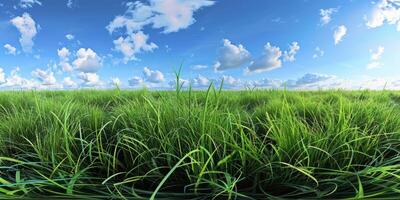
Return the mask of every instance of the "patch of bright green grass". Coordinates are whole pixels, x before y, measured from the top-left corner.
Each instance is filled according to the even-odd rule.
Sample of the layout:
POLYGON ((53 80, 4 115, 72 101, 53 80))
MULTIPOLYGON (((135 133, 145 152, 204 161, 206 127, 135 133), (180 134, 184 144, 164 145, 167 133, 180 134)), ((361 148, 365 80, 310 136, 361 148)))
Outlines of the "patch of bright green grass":
POLYGON ((207 91, 187 91, 177 88, 176 92, 150 91, 48 91, 0 92, 0 198, 37 197, 89 198, 156 199, 170 198, 205 199, 326 198, 392 198, 400 196, 400 93, 389 91, 316 91, 312 92, 286 91, 223 91, 211 88, 207 91))

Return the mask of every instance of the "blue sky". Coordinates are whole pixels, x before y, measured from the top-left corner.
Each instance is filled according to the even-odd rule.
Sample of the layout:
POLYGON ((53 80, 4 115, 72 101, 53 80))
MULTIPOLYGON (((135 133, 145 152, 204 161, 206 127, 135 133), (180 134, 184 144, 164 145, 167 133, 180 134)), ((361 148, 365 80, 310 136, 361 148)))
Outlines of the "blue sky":
POLYGON ((221 1, 205 0, 153 0, 133 1, 101 0, 8 0, 0 2, 0 89, 59 89, 82 88, 111 88, 118 84, 123 88, 142 88, 169 89, 174 83, 174 71, 182 64, 182 83, 198 88, 205 88, 212 82, 219 84, 223 79, 225 88, 240 89, 246 87, 307 89, 330 88, 357 89, 361 88, 380 89, 386 88, 397 89, 400 85, 400 57, 396 55, 400 50, 400 0, 332 0, 328 1, 316 0, 225 0, 221 1))

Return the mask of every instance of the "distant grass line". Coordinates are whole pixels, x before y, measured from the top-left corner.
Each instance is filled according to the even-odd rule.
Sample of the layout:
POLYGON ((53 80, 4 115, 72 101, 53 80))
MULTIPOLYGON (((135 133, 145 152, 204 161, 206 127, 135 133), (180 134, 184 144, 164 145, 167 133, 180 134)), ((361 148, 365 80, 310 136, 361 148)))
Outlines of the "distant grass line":
POLYGON ((177 91, 136 91, 112 90, 104 91, 88 90, 66 91, 0 91, 0 199, 49 197, 47 198, 122 199, 287 199, 293 198, 312 199, 322 198, 349 199, 372 198, 400 198, 400 91, 296 91, 262 90, 224 91, 210 87, 208 91, 183 90, 177 77, 177 91))

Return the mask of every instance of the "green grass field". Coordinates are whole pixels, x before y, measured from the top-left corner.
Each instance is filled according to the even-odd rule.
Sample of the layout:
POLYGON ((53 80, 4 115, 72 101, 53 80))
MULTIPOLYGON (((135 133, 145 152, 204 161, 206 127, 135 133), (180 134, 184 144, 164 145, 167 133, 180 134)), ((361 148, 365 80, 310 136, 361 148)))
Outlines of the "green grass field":
POLYGON ((389 91, 317 91, 313 92, 279 91, 221 91, 215 88, 204 91, 179 90, 170 92, 113 90, 107 91, 9 91, 0 93, 0 198, 39 197, 85 198, 158 199, 203 199, 330 198, 344 199, 353 198, 394 198, 400 196, 400 93, 389 91))

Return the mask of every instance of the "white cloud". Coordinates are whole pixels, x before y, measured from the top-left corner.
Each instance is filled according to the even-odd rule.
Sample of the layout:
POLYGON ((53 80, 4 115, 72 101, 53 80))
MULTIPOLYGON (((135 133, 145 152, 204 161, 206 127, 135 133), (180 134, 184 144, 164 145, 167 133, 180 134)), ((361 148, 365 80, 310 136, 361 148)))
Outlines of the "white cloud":
POLYGON ((138 1, 133 3, 131 2, 127 3, 128 9, 124 16, 117 16, 107 27, 110 33, 111 33, 120 28, 126 28, 128 35, 141 30, 147 25, 152 25, 153 28, 162 28, 164 33, 176 32, 181 29, 185 29, 195 22, 193 16, 194 12, 203 7, 213 5, 215 1, 205 0, 194 0, 190 1, 172 0, 150 0, 148 5, 138 1))
POLYGON ((164 77, 163 73, 157 70, 151 70, 150 68, 146 67, 145 67, 143 71, 144 76, 146 81, 153 83, 160 83, 164 81, 164 77))
POLYGON ((68 34, 64 36, 67 38, 65 39, 72 40, 76 37, 75 36, 71 34, 68 34))
POLYGON ((223 86, 229 88, 242 88, 243 86, 243 82, 239 79, 232 77, 234 76, 230 76, 222 75, 224 76, 220 77, 220 81, 223 81, 223 86))
POLYGON ((78 86, 76 82, 74 81, 73 81, 71 77, 65 77, 63 80, 63 86, 66 88, 76 88, 78 86))
POLYGON ((351 88, 351 84, 348 81, 340 79, 337 77, 333 75, 320 74, 316 73, 308 73, 294 81, 293 80, 289 80, 284 83, 284 87, 285 86, 290 89, 311 90, 320 89, 324 89, 343 88, 341 89, 351 88))
POLYGON ((249 63, 251 65, 246 68, 245 72, 248 73, 256 72, 257 73, 273 70, 282 67, 282 59, 286 62, 293 62, 297 59, 295 57, 299 50, 300 50, 300 46, 298 42, 293 42, 289 45, 289 49, 283 52, 276 46, 272 46, 269 42, 264 46, 264 50, 263 55, 254 61, 250 62, 251 56, 249 52, 241 45, 236 45, 232 44, 229 40, 225 39, 223 40, 224 46, 220 49, 218 58, 214 66, 215 71, 221 71, 226 69, 237 68, 249 63))
POLYGON ((132 78, 128 80, 129 86, 134 86, 132 87, 142 85, 144 81, 143 80, 141 77, 135 76, 133 77, 132 78))
POLYGON ((0 67, 0 84, 4 83, 6 81, 5 76, 5 74, 3 68, 0 67))
POLYGON ((158 47, 156 44, 152 43, 147 43, 148 37, 149 36, 145 34, 141 31, 138 32, 130 35, 125 38, 121 37, 120 37, 116 40, 113 41, 113 42, 115 46, 115 50, 121 52, 124 56, 124 63, 126 64, 128 61, 133 60, 138 60, 136 59, 135 54, 142 52, 152 51, 158 47))
POLYGON ((380 77, 365 77, 359 84, 356 88, 359 89, 381 90, 385 89, 394 90, 399 90, 400 88, 400 79, 398 79, 398 77, 393 78, 388 77, 384 78, 380 77))
POLYGON ((371 55, 370 61, 367 66, 367 69, 373 69, 380 68, 384 66, 384 64, 380 62, 380 60, 384 52, 384 47, 380 45, 376 51, 370 51, 371 55))
POLYGON ((289 51, 284 51, 284 61, 290 62, 294 62, 295 60, 295 56, 300 49, 300 47, 298 43, 299 42, 292 42, 292 43, 289 47, 289 51))
POLYGON ((57 53, 59 57, 59 61, 60 59, 59 65, 62 69, 63 71, 70 72, 74 69, 73 68, 69 62, 69 58, 70 54, 69 50, 67 48, 63 47, 62 49, 58 49, 57 52, 57 53))
POLYGON ((364 80, 360 86, 360 89, 380 90, 384 89, 386 87, 391 85, 391 81, 385 79, 379 78, 374 78, 372 79, 364 80))
POLYGON ((384 47, 383 46, 379 46, 377 50, 374 52, 370 52, 372 53, 371 58, 371 60, 376 60, 374 61, 379 60, 380 60, 382 55, 383 55, 384 51, 384 47))
POLYGON ((256 60, 248 67, 246 71, 249 72, 254 72, 258 73, 261 72, 270 71, 281 67, 282 66, 281 55, 282 57, 282 52, 279 47, 273 46, 269 43, 267 43, 264 47, 264 52, 262 56, 256 60))
POLYGON ((313 84, 318 82, 325 81, 330 79, 335 78, 335 76, 322 74, 312 73, 307 73, 296 81, 296 84, 299 85, 306 85, 313 84))
POLYGON ((37 69, 33 71, 32 72, 31 74, 40 81, 42 85, 55 85, 56 83, 56 79, 53 72, 49 70, 45 70, 37 69))
POLYGON ((314 59, 317 58, 324 56, 325 52, 319 47, 316 47, 315 50, 315 52, 313 56, 314 59))
POLYGON ((68 58, 70 54, 69 50, 65 47, 61 48, 63 49, 58 49, 57 52, 57 54, 61 60, 68 60, 68 58))
POLYGON ((68 72, 69 72, 73 71, 73 68, 70 63, 64 61, 60 61, 59 65, 63 71, 68 72))
POLYGON ((191 68, 191 69, 195 70, 199 70, 206 69, 209 67, 206 65, 193 65, 191 68))
POLYGON ((398 0, 381 0, 380 2, 376 4, 375 8, 374 8, 370 17, 365 17, 366 21, 366 25, 370 28, 376 28, 381 26, 386 22, 391 25, 397 25, 397 31, 400 31, 400 1, 398 0))
POLYGON ((320 9, 320 20, 322 25, 325 25, 329 23, 332 19, 331 15, 338 11, 338 9, 336 8, 329 8, 327 9, 320 9))
POLYGON ((94 87, 103 85, 102 81, 100 79, 99 75, 95 73, 90 73, 80 72, 78 75, 78 77, 81 81, 82 79, 82 86, 94 87))
POLYGON ((42 5, 42 3, 40 1, 36 0, 20 0, 19 5, 20 7, 25 9, 33 7, 35 4, 42 5))
POLYGON ((276 23, 285 23, 285 21, 283 21, 281 17, 279 17, 272 19, 271 22, 276 23))
POLYGON ((130 2, 126 4, 128 8, 124 15, 117 16, 106 27, 110 34, 120 29, 125 29, 125 33, 126 37, 119 37, 116 41, 114 39, 115 49, 123 53, 125 62, 135 59, 134 54, 143 51, 150 51, 153 49, 157 48, 156 44, 150 42, 147 45, 148 36, 141 32, 146 25, 156 29, 163 29, 162 33, 167 33, 176 32, 182 29, 186 29, 196 21, 193 16, 196 11, 203 7, 213 5, 215 1, 205 0, 193 0, 189 1, 175 0, 149 0, 148 5, 139 1, 134 2, 130 2))
POLYGON ((14 89, 12 88, 21 89, 30 89, 35 87, 36 85, 36 83, 34 81, 23 78, 18 74, 20 70, 19 66, 11 71, 10 76, 8 76, 3 84, 1 84, 1 87, 9 88, 14 89))
POLYGON ((210 81, 207 77, 200 75, 198 75, 196 79, 195 77, 192 81, 193 85, 196 87, 206 87, 210 85, 210 81))
POLYGON ((121 80, 118 78, 112 78, 110 82, 110 85, 113 87, 120 87, 122 84, 121 80))
POLYGON ((19 41, 21 45, 24 52, 31 52, 34 44, 33 39, 36 36, 37 32, 36 24, 35 22, 28 13, 25 13, 21 16, 19 16, 14 18, 10 21, 19 31, 21 35, 19 41))
POLYGON ((8 51, 5 53, 12 55, 16 55, 17 52, 15 47, 9 44, 5 44, 3 47, 8 51))
POLYGON ((181 29, 185 29, 186 28, 195 22, 195 20, 193 17, 194 12, 201 8, 201 7, 214 5, 214 1, 205 0, 185 1, 173 0, 169 0, 161 1, 153 0, 152 5, 153 3, 154 10, 157 14, 154 16, 153 23, 153 27, 158 28, 163 28, 165 33, 176 32, 181 29))
POLYGON ((74 6, 74 1, 72 0, 68 0, 66 5, 67 5, 68 8, 73 8, 74 6))
POLYGON ((77 58, 73 61, 73 64, 77 70, 87 73, 93 73, 98 71, 102 65, 101 59, 97 54, 96 52, 89 48, 88 49, 80 48, 76 54, 77 58))
POLYGON ((335 45, 339 44, 342 40, 343 38, 347 33, 347 28, 343 25, 339 26, 334 32, 333 38, 334 38, 335 45))
POLYGON ((368 63, 367 68, 368 69, 375 69, 382 68, 384 65, 380 62, 375 62, 377 61, 368 63))
MULTIPOLYGON (((232 76, 223 75, 218 79, 210 79, 206 77, 202 76, 190 80, 190 82, 194 88, 206 88, 212 81, 215 83, 214 87, 219 87, 223 80, 223 88, 228 89, 237 89, 252 88, 275 89, 281 89, 285 88, 291 90, 307 90, 330 89, 359 89, 363 82, 356 83, 352 81, 341 79, 333 75, 322 74, 314 73, 308 73, 294 80, 284 80, 268 78, 264 78, 257 80, 252 80, 248 81, 239 79, 232 76), (205 80, 202 85, 199 85, 199 79, 203 79, 205 80)), ((183 86, 185 87, 189 86, 189 81, 181 78, 180 82, 184 84, 183 86)), ((170 86, 175 87, 177 81, 170 81, 170 86)), ((398 85, 400 89, 400 79, 398 85)))
POLYGON ((167 53, 171 51, 172 49, 172 48, 168 46, 170 45, 165 45, 165 49, 167 53))
POLYGON ((223 42, 223 46, 219 51, 218 57, 214 67, 216 71, 220 71, 228 69, 237 68, 242 66, 250 61, 251 57, 250 53, 245 49, 243 45, 239 44, 239 45, 232 44, 228 39, 224 39, 223 42))
MULTIPOLYGON (((190 84, 191 81, 190 81, 186 79, 179 78, 179 85, 183 87, 183 88, 187 88, 190 84)), ((178 80, 174 79, 169 82, 169 86, 173 88, 176 88, 177 82, 177 81, 178 80)), ((196 87, 201 87, 197 85, 196 85, 196 87)), ((193 80, 192 81, 193 83, 193 80)))
POLYGON ((276 79, 264 78, 264 79, 253 81, 250 84, 251 86, 259 88, 272 88, 277 89, 282 87, 282 85, 283 81, 276 79))

